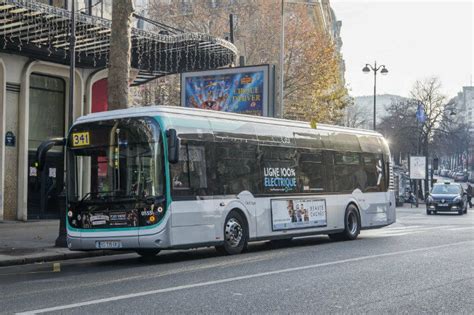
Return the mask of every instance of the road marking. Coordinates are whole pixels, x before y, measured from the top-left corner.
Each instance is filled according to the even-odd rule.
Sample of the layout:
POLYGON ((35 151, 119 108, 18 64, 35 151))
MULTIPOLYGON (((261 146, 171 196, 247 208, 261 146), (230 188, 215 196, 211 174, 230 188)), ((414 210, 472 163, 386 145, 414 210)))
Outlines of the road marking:
POLYGON ((461 230, 474 229, 474 226, 469 226, 471 227, 460 227, 447 229, 447 230, 452 231, 457 231, 461 230))
POLYGON ((59 272, 61 271, 61 267, 60 263, 53 263, 53 272, 59 272))
POLYGON ((362 231, 362 235, 370 237, 387 236, 401 236, 405 235, 421 233, 432 230, 450 230, 450 228, 456 227, 452 225, 446 225, 431 227, 422 227, 417 225, 415 226, 408 226, 388 228, 376 230, 372 230, 362 231))
POLYGON ((58 306, 17 313, 15 313, 20 315, 27 314, 36 314, 57 311, 105 303, 139 297, 183 290, 196 288, 220 284, 243 280, 263 277, 266 276, 275 275, 316 268, 342 264, 367 260, 378 258, 388 257, 420 252, 424 251, 474 243, 474 239, 469 241, 465 241, 435 246, 400 251, 352 258, 329 262, 290 268, 253 274, 203 282, 172 287, 128 294, 105 298, 58 306))

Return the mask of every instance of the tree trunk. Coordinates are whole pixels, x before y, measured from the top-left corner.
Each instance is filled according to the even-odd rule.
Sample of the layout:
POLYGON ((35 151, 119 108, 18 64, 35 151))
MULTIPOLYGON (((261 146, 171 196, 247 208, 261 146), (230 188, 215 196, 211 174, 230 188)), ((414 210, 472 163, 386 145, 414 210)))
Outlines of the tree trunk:
POLYGON ((129 104, 129 83, 130 71, 131 49, 131 18, 134 10, 133 5, 133 0, 121 0, 119 1, 113 1, 112 10, 112 21, 110 45, 108 84, 108 109, 111 110, 128 108, 129 104))

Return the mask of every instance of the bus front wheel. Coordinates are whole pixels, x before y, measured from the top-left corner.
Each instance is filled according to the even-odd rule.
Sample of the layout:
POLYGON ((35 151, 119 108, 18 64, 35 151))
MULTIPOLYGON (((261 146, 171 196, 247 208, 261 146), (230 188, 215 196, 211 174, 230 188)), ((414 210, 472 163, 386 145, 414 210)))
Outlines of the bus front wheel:
POLYGON ((340 233, 329 234, 329 238, 334 241, 349 240, 355 240, 360 232, 360 219, 359 214, 357 209, 354 205, 350 204, 347 208, 345 214, 345 221, 344 219, 345 224, 344 231, 340 233))
POLYGON ((225 221, 224 228, 224 244, 222 245, 216 246, 216 249, 219 253, 227 255, 232 255, 241 253, 247 246, 248 240, 248 228, 245 221, 240 213, 236 211, 231 211, 228 215, 225 221))

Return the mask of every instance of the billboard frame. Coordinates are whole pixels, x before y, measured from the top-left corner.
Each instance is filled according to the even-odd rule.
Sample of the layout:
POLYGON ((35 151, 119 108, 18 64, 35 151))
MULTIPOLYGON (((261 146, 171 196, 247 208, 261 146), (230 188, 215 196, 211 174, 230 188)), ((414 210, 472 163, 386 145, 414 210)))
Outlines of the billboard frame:
POLYGON ((262 64, 260 65, 253 65, 237 67, 224 68, 212 70, 184 72, 180 74, 180 106, 185 108, 186 97, 185 80, 188 78, 193 77, 216 76, 228 74, 235 74, 251 72, 263 71, 264 78, 263 80, 262 103, 262 117, 274 117, 275 114, 273 93, 269 93, 273 88, 273 77, 274 67, 272 67, 268 64, 262 64))

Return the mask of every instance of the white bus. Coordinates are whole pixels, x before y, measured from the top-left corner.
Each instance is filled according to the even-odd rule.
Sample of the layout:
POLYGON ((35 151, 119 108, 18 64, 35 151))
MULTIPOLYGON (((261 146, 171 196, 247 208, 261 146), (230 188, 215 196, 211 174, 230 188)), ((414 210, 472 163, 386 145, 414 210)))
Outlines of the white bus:
POLYGON ((303 122, 177 107, 154 106, 91 114, 78 119, 70 130, 67 139, 46 142, 37 152, 41 158, 46 148, 63 143, 67 146, 67 243, 70 250, 118 249, 132 249, 144 256, 153 256, 163 249, 192 248, 214 245, 218 251, 228 254, 241 253, 252 240, 278 240, 325 233, 333 240, 355 240, 361 229, 378 228, 395 223, 395 200, 391 179, 388 145, 380 133, 321 124, 314 128, 303 122))

